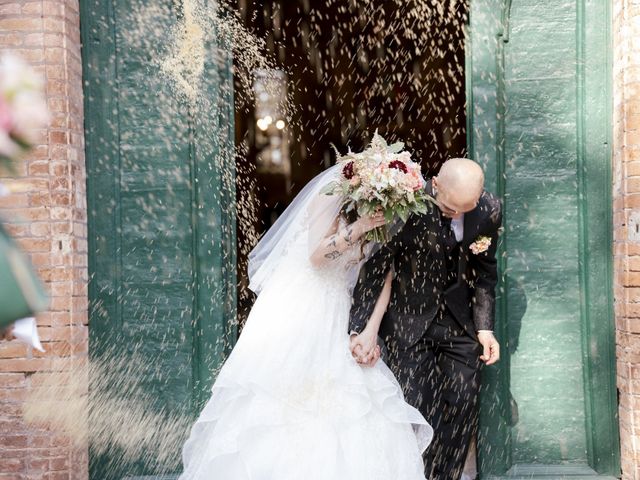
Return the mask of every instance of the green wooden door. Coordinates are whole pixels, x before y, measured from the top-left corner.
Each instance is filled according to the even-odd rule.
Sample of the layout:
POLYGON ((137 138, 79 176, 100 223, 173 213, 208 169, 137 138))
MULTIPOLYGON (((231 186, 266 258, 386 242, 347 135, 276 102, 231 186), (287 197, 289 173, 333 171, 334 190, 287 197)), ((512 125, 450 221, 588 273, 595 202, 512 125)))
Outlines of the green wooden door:
MULTIPOLYGON (((146 2, 154 8, 142 18, 127 0, 94 0, 81 2, 84 78, 89 240, 90 358, 95 362, 114 357, 114 369, 130 370, 126 379, 107 367, 108 382, 89 379, 95 401, 123 402, 122 410, 141 408, 162 418, 193 418, 207 398, 215 373, 236 337, 233 325, 235 302, 235 223, 232 157, 226 155, 233 143, 230 60, 221 63, 211 53, 215 46, 207 45, 210 56, 205 67, 207 74, 201 96, 212 100, 196 110, 177 98, 167 81, 159 76, 154 61, 180 13, 172 0, 146 2)), ((158 466, 156 453, 140 451, 136 458, 127 457, 127 445, 117 443, 106 451, 95 446, 105 438, 93 438, 91 478, 102 480, 149 476, 179 471, 179 438, 169 445, 169 460, 158 466)), ((131 425, 121 424, 120 429, 137 428, 135 414, 131 425)), ((145 425, 153 431, 164 431, 161 425, 145 425)), ((121 411, 113 411, 116 423, 123 416, 121 411)), ((94 432, 100 437, 114 433, 94 432)))
POLYGON ((596 0, 549 1, 529 0, 472 0, 467 52, 467 81, 470 155, 486 165, 489 187, 504 200, 504 231, 500 264, 502 275, 498 303, 497 330, 504 349, 501 365, 484 370, 479 454, 482 478, 509 477, 619 476, 619 447, 616 412, 614 324, 612 310, 611 169, 610 8, 607 2, 596 0))

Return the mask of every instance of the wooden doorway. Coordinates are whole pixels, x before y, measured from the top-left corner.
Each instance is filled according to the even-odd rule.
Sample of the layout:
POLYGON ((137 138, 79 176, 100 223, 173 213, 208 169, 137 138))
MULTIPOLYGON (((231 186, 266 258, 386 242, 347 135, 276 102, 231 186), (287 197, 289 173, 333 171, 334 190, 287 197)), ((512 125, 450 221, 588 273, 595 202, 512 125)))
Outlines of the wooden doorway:
POLYGON ((484 371, 480 443, 482 478, 555 478, 620 477, 615 366, 614 320, 612 302, 611 104, 610 2, 575 1, 551 2, 476 0, 472 1, 467 54, 470 155, 486 167, 490 189, 498 193, 505 204, 500 269, 502 276, 496 324, 505 355, 499 366, 484 371))

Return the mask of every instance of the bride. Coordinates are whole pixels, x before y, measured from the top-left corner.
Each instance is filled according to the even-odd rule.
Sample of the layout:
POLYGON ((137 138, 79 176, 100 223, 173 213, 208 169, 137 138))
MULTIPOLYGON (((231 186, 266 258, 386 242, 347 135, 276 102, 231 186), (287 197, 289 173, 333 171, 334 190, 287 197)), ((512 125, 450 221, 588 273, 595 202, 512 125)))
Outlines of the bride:
MULTIPOLYGON (((258 296, 238 342, 217 377, 210 399, 197 420, 183 449, 184 472, 179 480, 424 480, 422 453, 432 438, 432 429, 417 410, 405 403, 400 387, 387 366, 381 361, 371 368, 358 366, 349 349, 348 322, 352 291, 360 267, 376 246, 359 241, 366 232, 385 223, 381 214, 361 218, 349 224, 345 218, 342 198, 322 194, 323 187, 338 176, 340 170, 335 165, 312 180, 301 192, 251 253, 249 260, 250 287, 258 296)), ((389 301, 390 275, 369 323, 376 330, 389 301)))

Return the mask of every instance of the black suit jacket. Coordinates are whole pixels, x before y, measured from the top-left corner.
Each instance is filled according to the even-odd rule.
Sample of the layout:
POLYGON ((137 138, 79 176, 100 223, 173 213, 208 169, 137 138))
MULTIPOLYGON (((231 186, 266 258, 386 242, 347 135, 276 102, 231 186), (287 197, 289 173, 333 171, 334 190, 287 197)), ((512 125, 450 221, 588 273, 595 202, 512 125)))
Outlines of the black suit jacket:
MULTIPOLYGON (((501 205, 499 200, 488 192, 483 192, 475 209, 464 215, 464 234, 459 248, 457 281, 452 284, 447 281, 444 240, 447 226, 443 225, 439 209, 432 204, 429 212, 423 215, 412 215, 400 232, 378 250, 362 267, 354 292, 350 318, 350 331, 361 332, 367 324, 383 286, 386 274, 392 266, 395 271, 390 302, 381 326, 381 337, 392 336, 403 343, 412 344, 423 336, 441 306, 446 305, 460 325, 474 337, 477 330, 493 330, 495 307, 495 288, 497 281, 497 269, 496 252, 501 221, 501 205), (469 247, 480 236, 491 237, 490 249, 477 255, 472 253, 469 247)), ((427 182, 427 194, 432 192, 431 182, 427 182)))

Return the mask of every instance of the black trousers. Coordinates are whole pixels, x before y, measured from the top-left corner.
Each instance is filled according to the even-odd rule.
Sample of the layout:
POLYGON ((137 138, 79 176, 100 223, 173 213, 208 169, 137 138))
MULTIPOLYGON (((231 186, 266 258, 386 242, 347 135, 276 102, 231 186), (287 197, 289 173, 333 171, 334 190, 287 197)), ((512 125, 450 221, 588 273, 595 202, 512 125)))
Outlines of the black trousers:
POLYGON ((402 387, 407 402, 418 409, 434 428, 434 439, 424 455, 426 478, 430 480, 459 480, 462 472, 470 441, 477 429, 477 414, 481 345, 462 328, 446 309, 439 313, 424 335, 416 344, 408 346, 389 337, 385 341, 388 354, 388 363, 402 387))

